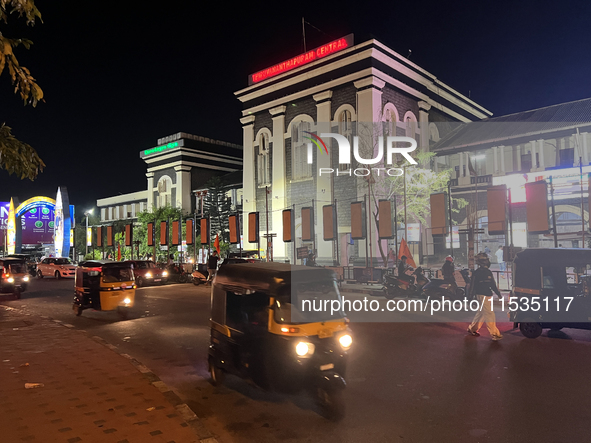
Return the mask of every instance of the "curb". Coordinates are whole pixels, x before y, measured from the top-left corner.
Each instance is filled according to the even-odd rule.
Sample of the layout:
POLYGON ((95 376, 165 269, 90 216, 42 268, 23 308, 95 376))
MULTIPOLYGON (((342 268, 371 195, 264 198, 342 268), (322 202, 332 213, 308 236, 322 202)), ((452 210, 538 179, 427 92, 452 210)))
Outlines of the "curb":
MULTIPOLYGON (((163 393, 170 404, 175 407, 181 418, 188 424, 198 437, 200 443, 220 443, 204 425, 196 414, 187 404, 182 402, 181 398, 153 372, 139 361, 130 355, 123 353, 115 346, 98 336, 91 336, 84 330, 78 329, 74 326, 52 318, 47 316, 37 316, 76 331, 84 333, 91 339, 130 361, 131 364, 156 388, 163 393)), ((3 306, 5 310, 13 311, 30 316, 34 315, 13 307, 3 306)))

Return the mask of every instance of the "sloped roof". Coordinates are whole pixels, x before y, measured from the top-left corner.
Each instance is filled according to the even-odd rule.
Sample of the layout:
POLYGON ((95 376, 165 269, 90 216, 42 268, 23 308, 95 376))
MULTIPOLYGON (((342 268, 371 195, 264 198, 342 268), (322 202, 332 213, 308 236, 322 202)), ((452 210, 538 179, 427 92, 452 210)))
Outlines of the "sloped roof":
POLYGON ((487 119, 474 122, 453 124, 452 129, 430 148, 433 152, 443 151, 447 152, 466 151, 486 148, 492 146, 516 144, 544 138, 550 138, 561 136, 560 131, 572 134, 575 127, 583 128, 587 126, 591 127, 591 98, 579 100, 487 119))

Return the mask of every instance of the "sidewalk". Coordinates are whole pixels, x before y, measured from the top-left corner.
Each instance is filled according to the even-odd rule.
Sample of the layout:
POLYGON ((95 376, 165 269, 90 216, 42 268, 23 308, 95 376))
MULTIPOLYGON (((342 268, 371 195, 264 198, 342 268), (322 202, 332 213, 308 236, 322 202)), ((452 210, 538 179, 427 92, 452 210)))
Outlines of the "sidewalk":
POLYGON ((119 354, 89 336, 85 332, 72 329, 44 317, 30 316, 0 305, 0 440, 4 443, 38 442, 43 443, 53 442, 74 443, 79 442, 122 443, 171 442, 182 443, 199 442, 204 443, 217 442, 214 438, 196 430, 200 425, 197 418, 185 404, 163 383, 138 362, 119 354), (43 383, 43 387, 25 389, 25 383, 43 383))

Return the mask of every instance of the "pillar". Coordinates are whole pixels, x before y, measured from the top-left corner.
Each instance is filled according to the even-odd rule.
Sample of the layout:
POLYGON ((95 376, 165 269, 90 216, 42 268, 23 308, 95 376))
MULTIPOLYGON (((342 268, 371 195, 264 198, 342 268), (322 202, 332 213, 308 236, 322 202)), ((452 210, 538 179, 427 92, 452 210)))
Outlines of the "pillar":
POLYGON ((537 171, 536 150, 537 152, 536 141, 532 141, 530 142, 531 148, 532 170, 533 171, 537 171))
POLYGON ((183 214, 189 214, 191 211, 191 167, 182 165, 174 167, 176 174, 176 201, 172 203, 181 210, 183 214))
POLYGON ((505 146, 499 146, 498 149, 500 154, 499 159, 499 172, 501 175, 505 175, 505 146))
POLYGON ((255 116, 248 116, 240 119, 243 126, 243 196, 244 200, 243 205, 243 218, 242 222, 243 230, 243 241, 245 250, 256 250, 257 244, 248 242, 248 213, 256 211, 255 167, 254 146, 254 126, 255 116))
POLYGON ((146 172, 147 182, 147 191, 148 189, 147 198, 147 210, 151 212, 153 210, 154 202, 154 173, 152 172, 148 172, 147 174, 146 172))
POLYGON ((272 209, 272 220, 273 232, 277 234, 273 241, 273 253, 274 261, 283 262, 288 257, 287 252, 286 245, 283 241, 283 229, 282 210, 286 208, 286 168, 285 145, 285 116, 286 106, 279 106, 269 110, 272 116, 273 124, 272 141, 272 192, 270 196, 270 209, 272 209))
POLYGON ((498 155, 498 147, 492 147, 493 153, 493 169, 494 175, 498 175, 499 170, 498 155))
MULTIPOLYGON (((315 226, 317 257, 321 264, 333 265, 333 242, 323 240, 323 214, 322 207, 331 203, 333 199, 331 191, 331 177, 327 174, 316 178, 315 214, 316 221, 315 226)), ((316 102, 317 114, 316 122, 318 135, 331 132, 331 103, 332 91, 326 91, 312 96, 316 102)), ((330 155, 317 154, 317 172, 322 168, 331 168, 330 155)))
POLYGON ((517 145, 516 150, 517 150, 516 161, 517 167, 516 171, 520 171, 522 170, 521 161, 521 146, 519 145, 517 145))
MULTIPOLYGON (((384 81, 375 76, 371 76, 355 82, 354 85, 357 89, 357 117, 358 133, 362 133, 373 134, 374 122, 381 121, 382 101, 382 89, 385 85, 384 81)), ((374 258, 379 255, 378 248, 377 233, 373 217, 368 214, 367 221, 368 225, 368 237, 366 241, 372 240, 371 246, 368 250, 374 258)), ((367 192, 367 182, 362 178, 357 179, 358 199, 363 201, 363 197, 367 192)), ((365 257, 365 245, 361 241, 359 245, 359 257, 365 257)), ((375 134, 376 137, 382 134, 375 134)))
POLYGON ((580 135, 580 139, 582 152, 583 161, 583 165, 588 165, 589 163, 588 145, 587 138, 588 133, 584 132, 583 131, 580 135))
POLYGON ((419 122, 420 138, 421 152, 429 152, 429 118, 428 120, 429 113, 428 113, 432 106, 428 103, 423 101, 418 101, 419 111, 419 122))
POLYGON ((544 147, 545 145, 544 140, 538 140, 538 145, 540 162, 540 166, 539 167, 541 171, 545 170, 544 151, 544 147))

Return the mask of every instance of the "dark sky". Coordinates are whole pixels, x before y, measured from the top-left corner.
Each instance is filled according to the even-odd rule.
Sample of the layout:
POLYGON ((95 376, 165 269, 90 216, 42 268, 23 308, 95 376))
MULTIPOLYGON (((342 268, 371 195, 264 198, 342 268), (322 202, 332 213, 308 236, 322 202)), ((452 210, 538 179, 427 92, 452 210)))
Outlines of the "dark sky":
POLYGON ((13 93, 7 71, 0 76, 0 120, 13 128, 14 135, 34 146, 48 166, 35 182, 19 179, 0 170, 0 202, 16 194, 22 201, 35 195, 54 196, 58 185, 66 186, 79 215, 99 198, 146 189, 145 166, 138 152, 157 145, 157 139, 180 131, 241 144, 240 103, 232 93, 247 86, 248 74, 302 53, 301 16, 322 31, 306 26, 308 49, 353 32, 356 44, 373 37, 405 56, 412 50, 411 60, 498 115, 591 97, 590 21, 591 1, 531 1, 401 2, 341 1, 319 6, 320 2, 263 2, 184 1, 148 2, 129 0, 118 2, 37 0, 44 22, 27 28, 14 17, 8 27, 0 24, 0 30, 8 37, 27 37, 34 41, 32 49, 17 52, 21 64, 29 68, 44 91, 46 102, 35 107, 25 106, 13 93))

